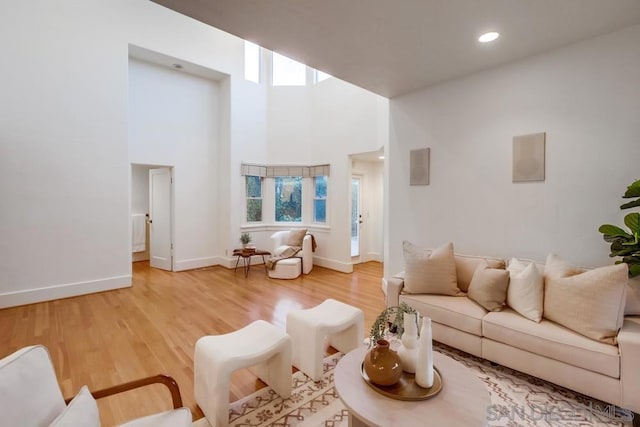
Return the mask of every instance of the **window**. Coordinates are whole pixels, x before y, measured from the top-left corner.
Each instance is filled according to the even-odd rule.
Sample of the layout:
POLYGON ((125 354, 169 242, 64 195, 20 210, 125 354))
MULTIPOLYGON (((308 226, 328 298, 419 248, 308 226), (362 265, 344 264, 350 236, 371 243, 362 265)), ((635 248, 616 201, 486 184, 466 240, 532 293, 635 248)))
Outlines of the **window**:
POLYGON ((262 221, 262 177, 247 175, 246 178, 247 213, 247 222, 258 222, 262 221))
POLYGON ((313 208, 314 218, 314 222, 326 223, 326 210, 327 188, 327 176, 315 176, 314 179, 314 203, 313 208))
POLYGON ((284 56, 274 52, 272 56, 272 84, 275 86, 304 86, 306 83, 306 66, 303 64, 284 56))
POLYGON ((275 177, 275 222, 302 222, 302 177, 275 177))
POLYGON ((245 61, 245 79, 256 83, 260 83, 260 47, 257 45, 248 41, 245 41, 244 57, 245 61))
POLYGON ((319 82, 323 81, 332 77, 331 75, 323 72, 319 70, 315 70, 315 83, 319 83, 319 82))

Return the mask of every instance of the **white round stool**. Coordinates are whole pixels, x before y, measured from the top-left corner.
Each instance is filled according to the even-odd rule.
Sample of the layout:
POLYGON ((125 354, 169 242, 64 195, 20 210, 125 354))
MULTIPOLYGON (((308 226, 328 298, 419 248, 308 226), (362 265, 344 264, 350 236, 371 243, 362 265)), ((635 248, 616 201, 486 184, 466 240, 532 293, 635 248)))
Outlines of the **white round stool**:
POLYGON ((292 380, 291 376, 292 346, 291 338, 282 330, 262 320, 257 320, 241 329, 228 334, 202 337, 196 342, 194 362, 194 376, 195 398, 211 426, 221 427, 228 426, 229 414, 229 387, 231 375, 237 369, 256 366, 256 375, 271 387, 283 398, 288 398, 291 394, 292 380))
POLYGON ((324 342, 326 337, 331 346, 345 354, 363 344, 364 330, 364 313, 360 309, 332 299, 327 299, 322 303, 312 308, 304 310, 292 310, 287 314, 286 329, 293 342, 293 365, 315 381, 320 380, 323 374, 323 360, 325 351, 324 342))
POLYGON ((276 263, 274 269, 268 270, 268 275, 270 278, 283 279, 294 279, 301 275, 302 271, 302 262, 301 258, 294 257, 292 258, 282 259, 276 263))

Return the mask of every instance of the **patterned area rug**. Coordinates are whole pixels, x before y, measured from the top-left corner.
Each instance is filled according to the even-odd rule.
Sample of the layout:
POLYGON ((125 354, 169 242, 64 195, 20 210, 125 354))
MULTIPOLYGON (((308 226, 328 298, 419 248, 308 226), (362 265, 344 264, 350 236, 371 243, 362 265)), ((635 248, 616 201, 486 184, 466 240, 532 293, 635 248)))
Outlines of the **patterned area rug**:
MULTIPOLYGON (((486 385, 491 395, 492 404, 487 410, 487 425, 498 427, 531 426, 567 427, 604 426, 632 426, 631 413, 528 375, 497 365, 444 345, 434 342, 434 349, 458 361, 474 372, 486 385)), ((348 413, 340 401, 333 384, 333 371, 342 354, 338 353, 325 359, 323 380, 315 383, 300 371, 293 374, 293 391, 290 399, 282 399, 270 388, 264 388, 240 400, 230 404, 230 427, 264 427, 268 426, 287 427, 348 427, 348 413)), ((205 418, 192 423, 194 427, 210 427, 205 418)))

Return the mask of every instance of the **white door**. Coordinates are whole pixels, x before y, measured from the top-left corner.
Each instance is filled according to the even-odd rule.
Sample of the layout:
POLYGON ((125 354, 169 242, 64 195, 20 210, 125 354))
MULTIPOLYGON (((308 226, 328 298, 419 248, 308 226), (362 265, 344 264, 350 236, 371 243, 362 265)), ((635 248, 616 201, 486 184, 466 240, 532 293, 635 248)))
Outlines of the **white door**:
POLYGON ((360 228, 362 223, 361 206, 361 177, 352 177, 351 192, 351 252, 352 262, 356 263, 360 262, 360 228))
POLYGON ((171 168, 149 169, 149 217, 150 265, 152 267, 172 271, 172 249, 171 226, 171 168))

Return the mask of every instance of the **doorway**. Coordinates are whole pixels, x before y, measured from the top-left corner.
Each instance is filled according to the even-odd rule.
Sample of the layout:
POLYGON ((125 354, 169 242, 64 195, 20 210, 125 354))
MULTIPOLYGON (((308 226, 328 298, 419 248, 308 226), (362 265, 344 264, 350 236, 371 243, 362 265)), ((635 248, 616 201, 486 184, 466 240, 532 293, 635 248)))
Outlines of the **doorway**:
POLYGON ((361 176, 352 176, 351 183, 351 252, 352 262, 360 262, 360 229, 363 222, 362 220, 361 207, 361 176))
POLYGON ((173 168, 165 166, 131 164, 131 207, 132 229, 132 262, 149 261, 151 267, 170 271, 174 270, 173 259, 173 168))

